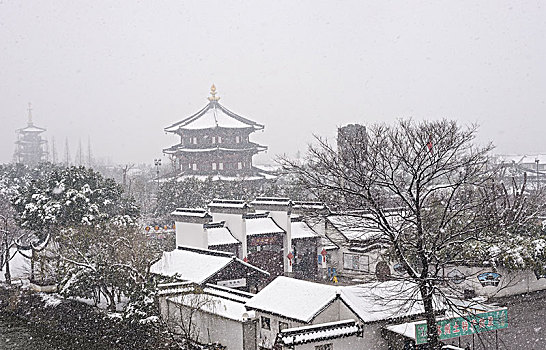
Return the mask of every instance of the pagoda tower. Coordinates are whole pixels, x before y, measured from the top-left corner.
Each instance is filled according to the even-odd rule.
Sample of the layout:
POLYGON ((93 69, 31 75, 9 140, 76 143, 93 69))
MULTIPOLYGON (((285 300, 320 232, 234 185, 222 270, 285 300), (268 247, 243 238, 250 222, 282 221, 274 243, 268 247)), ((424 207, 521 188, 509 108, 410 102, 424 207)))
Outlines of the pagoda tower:
POLYGON ((27 126, 24 128, 16 130, 17 134, 16 148, 14 156, 15 163, 21 163, 29 165, 34 165, 41 162, 47 161, 47 141, 40 135, 47 130, 33 125, 31 109, 31 105, 29 103, 28 114, 28 119, 27 126))
POLYGON ((198 112, 184 119, 165 128, 165 132, 177 134, 180 138, 180 143, 163 150, 164 153, 175 157, 177 169, 184 175, 196 175, 213 176, 218 175, 220 179, 230 177, 260 178, 257 169, 252 166, 252 156, 267 149, 267 147, 249 141, 249 135, 255 131, 264 129, 264 125, 259 124, 236 114, 227 109, 219 103, 220 98, 216 94, 216 87, 212 85, 208 104, 198 112))

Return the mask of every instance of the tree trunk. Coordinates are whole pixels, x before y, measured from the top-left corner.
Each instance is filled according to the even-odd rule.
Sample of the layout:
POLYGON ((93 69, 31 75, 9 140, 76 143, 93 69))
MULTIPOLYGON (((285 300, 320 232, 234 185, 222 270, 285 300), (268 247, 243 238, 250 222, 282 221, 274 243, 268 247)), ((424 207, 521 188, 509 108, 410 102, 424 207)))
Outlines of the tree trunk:
MULTIPOLYGON (((4 231, 4 245, 6 248, 5 256, 6 266, 6 271, 4 274, 5 279, 6 277, 6 282, 8 285, 11 284, 11 273, 9 269, 9 260, 10 256, 9 252, 8 235, 7 228, 5 233, 4 231)), ((3 265, 0 265, 0 269, 1 267, 3 265)))
POLYGON ((437 350, 441 349, 441 344, 438 337, 436 318, 435 313, 433 300, 432 287, 429 287, 426 282, 420 285, 420 290, 423 303, 424 307, 425 315, 427 323, 427 340, 430 350, 437 350))
POLYGON ((106 286, 102 286, 101 288, 102 292, 105 296, 107 300, 107 309, 111 311, 115 311, 116 309, 115 299, 113 294, 112 293, 106 286))

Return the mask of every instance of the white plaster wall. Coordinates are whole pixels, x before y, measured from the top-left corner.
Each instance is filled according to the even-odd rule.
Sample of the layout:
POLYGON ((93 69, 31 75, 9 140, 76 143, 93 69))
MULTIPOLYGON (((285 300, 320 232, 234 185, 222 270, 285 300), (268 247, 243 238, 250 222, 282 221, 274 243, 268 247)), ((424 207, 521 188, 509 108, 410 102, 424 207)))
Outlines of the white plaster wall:
POLYGON ((340 319, 340 305, 342 304, 340 300, 336 300, 331 304, 312 320, 311 324, 319 324, 323 323, 332 322, 348 319, 352 319, 357 320, 357 316, 351 312, 349 316, 344 319, 340 319))
POLYGON ((256 316, 258 320, 257 329, 257 345, 270 349, 273 347, 277 335, 279 331, 279 320, 288 324, 288 328, 298 327, 306 325, 306 324, 292 320, 287 319, 266 314, 257 311, 256 316), (270 318, 270 330, 264 329, 261 328, 261 316, 270 318))
MULTIPOLYGON (((243 349, 243 327, 241 322, 225 318, 212 314, 200 311, 197 311, 192 320, 199 331, 199 342, 203 343, 214 342, 218 342, 227 347, 228 350, 239 350, 243 349)), ((177 322, 180 318, 180 311, 179 306, 171 302, 160 301, 162 315, 168 314, 168 323, 174 328, 177 333, 181 331, 176 325, 177 322)))
MULTIPOLYGON (((367 349, 371 349, 365 339, 360 337, 354 336, 340 338, 317 342, 298 345, 293 348, 296 350, 315 350, 315 346, 332 343, 333 345, 333 350, 348 350, 367 349)), ((285 349, 290 349, 289 347, 285 349)))
POLYGON ((489 297, 500 297, 520 294, 540 290, 546 289, 546 278, 537 279, 533 271, 529 270, 517 271, 509 271, 503 268, 498 268, 495 272, 499 273, 502 277, 498 286, 482 286, 477 277, 480 273, 493 271, 491 268, 475 267, 453 267, 445 270, 446 276, 452 269, 457 269, 467 277, 465 281, 455 287, 462 290, 466 289, 470 289, 475 291, 477 295, 489 297))
POLYGON ((247 256, 246 226, 245 220, 243 219, 242 214, 216 213, 212 213, 213 222, 225 221, 225 226, 228 227, 233 236, 242 243, 241 256, 238 257, 242 259, 247 256))
MULTIPOLYGON (((348 278, 352 278, 359 279, 365 281, 376 280, 375 272, 377 263, 384 260, 383 255, 385 251, 379 249, 364 253, 353 251, 349 251, 347 246, 341 248, 338 255, 338 267, 337 271, 342 275, 348 278), (347 269, 344 268, 344 260, 343 253, 351 254, 355 254, 361 256, 366 256, 368 259, 368 271, 357 270, 347 269)), ((394 273, 392 266, 389 266, 392 274, 394 273)))
POLYGON ((388 348, 388 344, 386 340, 382 336, 381 332, 381 328, 384 326, 384 322, 374 322, 376 323, 363 324, 363 335, 361 339, 366 346, 366 350, 385 350, 388 348))
POLYGON ((187 246, 204 249, 208 249, 208 239, 207 234, 204 228, 202 223, 189 223, 176 221, 176 246, 187 246))
POLYGON ((269 214, 270 216, 280 228, 281 228, 287 233, 283 239, 283 250, 284 272, 290 273, 293 270, 289 260, 287 257, 288 252, 292 251, 291 225, 291 215, 286 211, 270 211, 269 214))

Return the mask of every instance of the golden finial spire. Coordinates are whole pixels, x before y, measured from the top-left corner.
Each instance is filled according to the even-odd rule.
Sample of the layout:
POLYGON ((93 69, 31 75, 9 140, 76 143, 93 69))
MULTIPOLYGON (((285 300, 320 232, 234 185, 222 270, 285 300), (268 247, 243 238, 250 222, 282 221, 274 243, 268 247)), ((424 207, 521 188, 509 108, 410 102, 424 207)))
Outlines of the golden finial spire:
POLYGON ((30 102, 28 104, 28 125, 32 125, 32 106, 30 102))
POLYGON ((210 90, 211 97, 208 97, 208 100, 212 102, 213 101, 217 101, 221 98, 216 96, 216 88, 214 84, 211 87, 211 92, 210 90))

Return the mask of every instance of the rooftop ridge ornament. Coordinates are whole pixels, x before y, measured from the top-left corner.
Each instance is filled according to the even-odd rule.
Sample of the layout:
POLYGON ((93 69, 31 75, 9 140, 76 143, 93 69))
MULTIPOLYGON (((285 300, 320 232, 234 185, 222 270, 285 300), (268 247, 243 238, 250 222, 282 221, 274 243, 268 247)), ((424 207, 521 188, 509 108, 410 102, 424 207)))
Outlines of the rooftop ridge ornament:
POLYGON ((29 126, 33 125, 32 118, 32 106, 30 102, 28 104, 28 124, 29 126))
POLYGON ((208 97, 208 100, 212 102, 212 101, 216 101, 216 102, 220 100, 220 97, 217 97, 216 94, 216 88, 214 84, 211 87, 211 92, 210 90, 211 97, 208 97))

